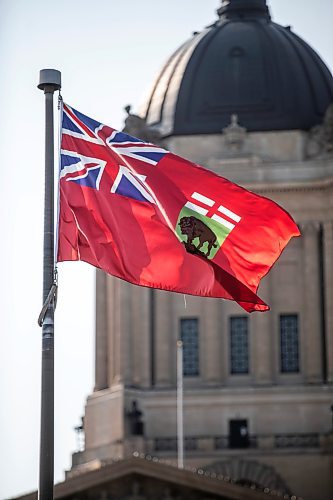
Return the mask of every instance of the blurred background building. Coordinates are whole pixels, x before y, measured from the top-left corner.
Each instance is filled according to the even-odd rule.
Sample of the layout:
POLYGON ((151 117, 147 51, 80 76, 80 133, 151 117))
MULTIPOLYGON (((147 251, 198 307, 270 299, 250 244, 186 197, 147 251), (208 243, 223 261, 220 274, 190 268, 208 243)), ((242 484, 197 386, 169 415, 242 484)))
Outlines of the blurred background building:
POLYGON ((177 461, 176 390, 176 341, 181 338, 183 345, 185 464, 231 478, 241 485, 302 496, 306 500, 329 500, 333 494, 332 384, 333 380, 333 136, 333 78, 318 54, 289 27, 273 23, 265 0, 223 0, 214 24, 196 33, 170 57, 154 83, 139 116, 132 115, 129 108, 125 128, 128 133, 163 144, 168 149, 281 204, 295 218, 303 235, 293 240, 260 287, 259 294, 271 307, 271 312, 248 315, 235 303, 180 295, 136 287, 98 272, 96 284, 96 371, 94 392, 88 397, 83 424, 77 431, 85 433, 85 445, 74 456, 69 478, 100 465, 142 454, 177 461))

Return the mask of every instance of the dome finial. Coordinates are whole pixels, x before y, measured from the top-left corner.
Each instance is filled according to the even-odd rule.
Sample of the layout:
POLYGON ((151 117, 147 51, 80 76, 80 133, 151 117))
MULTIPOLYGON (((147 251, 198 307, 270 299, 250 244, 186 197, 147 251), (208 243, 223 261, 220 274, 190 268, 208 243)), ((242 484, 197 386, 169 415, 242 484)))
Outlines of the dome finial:
POLYGON ((271 19, 269 11, 266 0, 222 0, 222 4, 217 12, 220 17, 233 18, 262 18, 267 20, 271 19))

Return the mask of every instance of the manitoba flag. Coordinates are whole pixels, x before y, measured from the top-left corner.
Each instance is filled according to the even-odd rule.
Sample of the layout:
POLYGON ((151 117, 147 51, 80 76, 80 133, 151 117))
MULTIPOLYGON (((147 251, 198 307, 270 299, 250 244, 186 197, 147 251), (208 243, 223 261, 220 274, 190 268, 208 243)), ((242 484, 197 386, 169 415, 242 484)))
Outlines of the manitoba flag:
POLYGON ((268 306, 256 295, 261 278, 267 273, 291 238, 299 235, 299 230, 290 215, 272 201, 248 191, 222 177, 160 147, 118 131, 86 116, 64 103, 62 115, 58 261, 82 260, 112 275, 137 285, 207 297, 217 297, 237 301, 247 312, 268 310, 268 306))

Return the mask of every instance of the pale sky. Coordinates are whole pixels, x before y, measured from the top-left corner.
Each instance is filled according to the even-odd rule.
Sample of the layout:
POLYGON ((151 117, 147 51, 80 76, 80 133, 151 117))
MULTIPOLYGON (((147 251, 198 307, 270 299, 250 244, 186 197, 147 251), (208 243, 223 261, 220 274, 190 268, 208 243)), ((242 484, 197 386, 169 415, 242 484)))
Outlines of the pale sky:
MULTIPOLYGON (((82 112, 104 123, 121 128, 125 117, 123 107, 129 103, 138 107, 157 72, 171 53, 192 34, 216 19, 215 11, 220 5, 219 0, 124 0, 117 2, 110 0, 57 0, 0 0, 0 59, 2 76, 0 82, 0 107, 2 118, 2 129, 0 137, 1 178, 0 189, 0 228, 2 237, 0 248, 1 303, 0 328, 1 333, 0 354, 0 500, 36 489, 38 485, 39 454, 41 329, 37 325, 42 293, 43 200, 44 194, 44 94, 36 88, 41 68, 55 68, 62 72, 64 100, 82 112)), ((70 468, 72 452, 76 450, 75 427, 83 414, 86 397, 94 388, 94 269, 82 263, 61 263, 59 267, 59 297, 56 316, 55 351, 55 481, 64 480, 64 470, 70 468)), ((273 20, 283 25, 289 25, 318 52, 332 71, 333 65, 332 32, 333 0, 269 0, 273 20)))

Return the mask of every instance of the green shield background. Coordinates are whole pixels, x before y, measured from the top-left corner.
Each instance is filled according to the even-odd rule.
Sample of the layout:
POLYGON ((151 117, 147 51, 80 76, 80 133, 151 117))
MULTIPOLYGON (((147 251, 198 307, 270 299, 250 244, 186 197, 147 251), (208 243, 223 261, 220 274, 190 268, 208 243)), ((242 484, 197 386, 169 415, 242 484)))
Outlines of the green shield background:
MULTIPOLYGON (((214 257, 221 246, 224 242, 231 230, 214 220, 188 208, 189 207, 184 206, 179 215, 175 229, 178 237, 182 241, 187 242, 187 235, 182 233, 179 225, 180 219, 184 217, 188 217, 192 216, 200 220, 213 231, 217 238, 216 243, 217 247, 212 247, 208 258, 211 259, 214 257)), ((208 249, 208 242, 205 242, 200 250, 204 253, 206 253, 208 249)), ((193 239, 193 245, 198 246, 199 244, 199 237, 193 239)))

